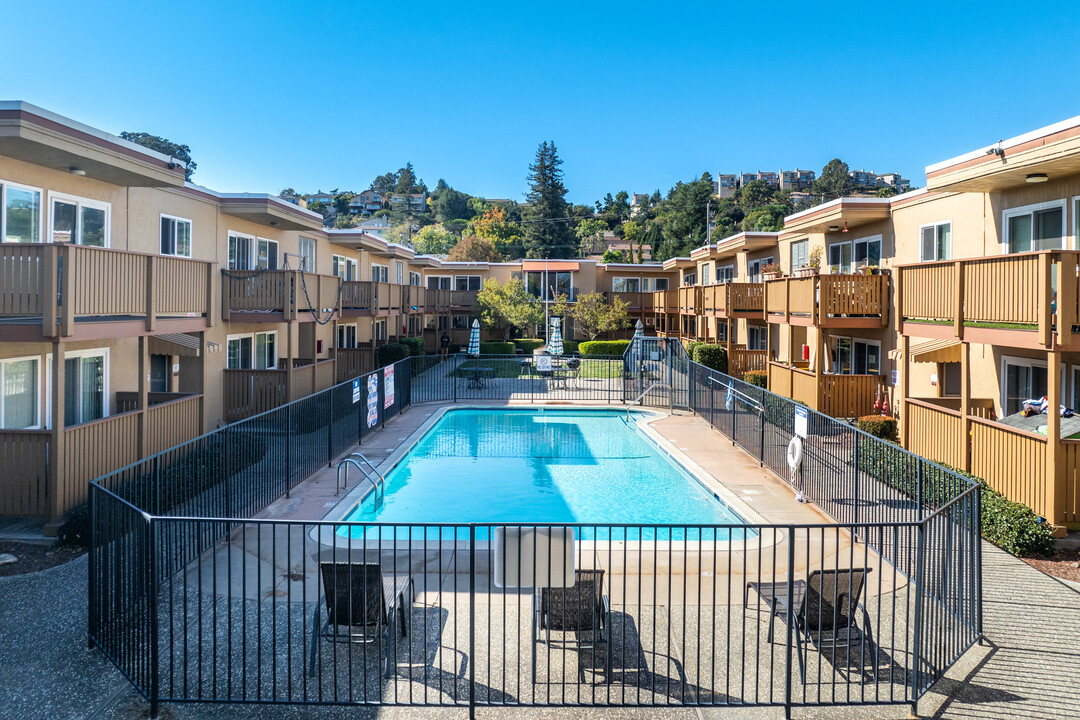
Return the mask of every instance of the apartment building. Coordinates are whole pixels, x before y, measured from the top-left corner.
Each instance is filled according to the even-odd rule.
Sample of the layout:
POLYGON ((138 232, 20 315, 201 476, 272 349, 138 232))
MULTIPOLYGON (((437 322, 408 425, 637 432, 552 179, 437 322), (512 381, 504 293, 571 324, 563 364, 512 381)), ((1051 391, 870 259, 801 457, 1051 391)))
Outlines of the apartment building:
POLYGON ((717 195, 721 198, 728 198, 733 197, 738 186, 738 177, 734 174, 730 174, 718 173, 716 182, 718 189, 717 195))

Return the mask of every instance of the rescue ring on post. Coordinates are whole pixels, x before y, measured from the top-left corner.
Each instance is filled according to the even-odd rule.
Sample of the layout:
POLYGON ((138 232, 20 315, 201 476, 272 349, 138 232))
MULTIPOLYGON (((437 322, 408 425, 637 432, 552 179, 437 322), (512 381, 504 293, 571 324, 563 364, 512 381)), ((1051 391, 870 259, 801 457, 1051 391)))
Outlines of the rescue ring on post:
POLYGON ((789 443, 787 450, 787 462, 789 467, 793 472, 800 467, 803 451, 803 446, 802 439, 798 436, 794 436, 789 443))

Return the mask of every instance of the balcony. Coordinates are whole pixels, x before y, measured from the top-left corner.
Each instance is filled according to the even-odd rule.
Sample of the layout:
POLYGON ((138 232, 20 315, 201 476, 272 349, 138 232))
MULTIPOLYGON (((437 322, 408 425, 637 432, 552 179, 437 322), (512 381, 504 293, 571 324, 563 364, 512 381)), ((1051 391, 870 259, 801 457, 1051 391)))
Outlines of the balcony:
POLYGON ((1080 252, 1072 251, 1041 251, 962 260, 925 263, 899 266, 899 330, 902 334, 922 337, 953 338, 969 342, 1042 349, 1058 346, 1065 350, 1074 349, 1073 329, 1080 315, 1077 305, 1080 252))
POLYGON ((604 293, 606 299, 610 302, 616 298, 621 299, 627 306, 628 312, 632 314, 650 314, 654 312, 654 296, 657 294, 653 292, 623 292, 609 291, 604 293))
POLYGON ((702 287, 702 313, 707 316, 722 318, 761 318, 764 310, 764 285, 760 283, 722 283, 702 287))
POLYGON ((213 262, 67 244, 48 243, 44 244, 0 244, 0 324, 4 324, 4 339, 10 341, 38 341, 57 338, 68 340, 115 338, 154 332, 195 332, 214 324, 211 301, 213 262))
POLYGON ((765 282, 765 309, 767 321, 772 323, 835 328, 871 328, 884 326, 888 323, 889 289, 889 277, 884 275, 835 274, 804 277, 789 277, 765 282))
MULTIPOLYGON (((223 401, 225 418, 231 422, 267 411, 284 404, 324 390, 334 385, 337 381, 335 361, 331 359, 313 362, 309 360, 295 360, 293 369, 282 368, 260 370, 224 369, 223 401)), ((283 358, 281 364, 287 364, 283 358)))
POLYGON ((817 376, 812 370, 794 367, 775 362, 768 362, 768 387, 770 391, 793 399, 806 405, 816 411, 838 418, 859 417, 875 413, 874 406, 879 391, 885 391, 884 377, 877 375, 858 375, 820 374, 820 384, 817 376))
POLYGON ((222 270, 222 315, 224 320, 256 322, 281 322, 318 317, 323 320, 338 305, 340 278, 288 270, 222 270))

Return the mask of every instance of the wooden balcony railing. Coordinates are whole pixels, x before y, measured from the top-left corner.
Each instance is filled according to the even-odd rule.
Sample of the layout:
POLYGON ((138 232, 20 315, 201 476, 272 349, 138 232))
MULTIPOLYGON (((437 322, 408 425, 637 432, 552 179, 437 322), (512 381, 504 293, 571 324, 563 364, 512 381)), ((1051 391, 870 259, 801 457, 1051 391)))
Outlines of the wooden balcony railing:
POLYGON ((228 369, 223 371, 223 395, 224 417, 229 420, 236 420, 256 415, 284 404, 288 401, 287 370, 283 369, 251 370, 228 369))
POLYGON ((699 286, 686 286, 678 288, 678 307, 681 314, 694 316, 701 315, 702 311, 702 288, 699 286))
POLYGON ((344 382, 375 370, 375 349, 373 345, 369 344, 363 347, 351 348, 341 348, 336 350, 337 370, 337 382, 344 382))
POLYGON ((285 320, 296 320, 298 312, 312 312, 320 313, 331 311, 347 298, 356 301, 344 288, 339 278, 290 270, 222 270, 222 295, 223 319, 230 320, 232 313, 280 313, 285 320))
POLYGON ((769 390, 803 403, 815 410, 834 417, 858 417, 874 413, 874 404, 880 390, 884 390, 884 379, 878 375, 856 375, 822 374, 820 384, 814 372, 769 361, 768 368, 769 390))
POLYGON ((50 516, 50 492, 48 486, 48 469, 50 434, 48 430, 0 430, 0 461, 5 469, 0 475, 0 515, 11 516, 50 516))
POLYGON ((882 325, 887 324, 888 304, 888 275, 835 274, 806 277, 790 277, 765 282, 765 310, 770 320, 788 322, 792 316, 807 316, 812 325, 850 324, 852 320, 869 318, 871 324, 875 319, 882 325))
MULTIPOLYGON (((139 406, 139 392, 119 391, 115 393, 115 412, 120 413, 137 410, 139 406)), ((148 395, 148 405, 151 407, 162 404, 185 398, 193 397, 195 393, 150 392, 148 395)))
POLYGON ((671 289, 667 290, 653 291, 653 304, 655 312, 671 314, 679 312, 680 302, 679 289, 671 289))
POLYGON ((727 317, 739 314, 761 314, 764 309, 764 285, 760 283, 725 283, 705 286, 701 288, 702 292, 702 314, 722 317, 727 317))
POLYGON ((207 324, 214 324, 210 310, 212 279, 215 263, 211 262, 60 243, 0 245, 0 318, 40 319, 45 337, 72 336, 76 319, 100 321, 144 319, 148 331, 154 330, 159 319, 206 317, 207 324))
POLYGON ((618 298, 627 304, 629 313, 652 313, 654 310, 654 292, 621 292, 609 291, 604 293, 605 296, 609 301, 614 298, 618 298))
POLYGON ((746 372, 755 371, 765 371, 768 363, 768 354, 767 350, 748 349, 740 345, 731 345, 728 350, 728 374, 741 379, 746 372))
POLYGON ((1050 346, 1056 331, 1058 344, 1069 345, 1072 341, 1072 329, 1080 317, 1077 303, 1080 296, 1080 252, 1055 250, 901 266, 897 268, 899 288, 899 323, 904 334, 922 334, 931 326, 952 325, 952 336, 962 338, 968 328, 1034 331, 1037 345, 1050 346))

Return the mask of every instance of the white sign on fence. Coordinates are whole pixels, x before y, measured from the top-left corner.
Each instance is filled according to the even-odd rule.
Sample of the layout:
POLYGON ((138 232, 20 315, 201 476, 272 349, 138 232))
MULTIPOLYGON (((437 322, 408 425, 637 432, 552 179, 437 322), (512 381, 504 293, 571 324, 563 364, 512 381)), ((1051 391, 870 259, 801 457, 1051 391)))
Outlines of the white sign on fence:
POLYGON ((352 403, 355 404, 359 403, 361 398, 361 386, 360 379, 358 378, 352 381, 352 403))
POLYGON ((548 355, 539 355, 537 358, 537 363, 536 367, 539 372, 550 372, 552 369, 552 357, 548 355))
POLYGON ((794 425, 794 431, 796 435, 805 439, 808 435, 808 411, 806 407, 800 406, 795 406, 794 425))
POLYGON ((367 427, 370 428, 376 425, 378 421, 378 373, 371 373, 367 379, 367 427))
POLYGON ((384 408, 389 409, 394 403, 394 365, 384 368, 384 408))

